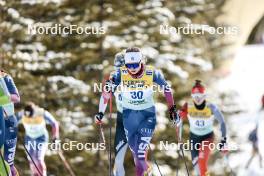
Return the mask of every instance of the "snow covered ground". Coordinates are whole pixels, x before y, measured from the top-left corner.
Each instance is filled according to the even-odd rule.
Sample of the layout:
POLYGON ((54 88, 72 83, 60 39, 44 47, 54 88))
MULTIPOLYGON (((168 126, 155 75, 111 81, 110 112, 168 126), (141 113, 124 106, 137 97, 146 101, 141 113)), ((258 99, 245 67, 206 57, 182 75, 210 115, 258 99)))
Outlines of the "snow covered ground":
POLYGON ((247 108, 242 110, 246 112, 238 114, 232 116, 228 118, 228 125, 231 133, 235 134, 236 137, 235 140, 239 147, 239 152, 234 154, 230 155, 230 164, 233 169, 237 174, 239 176, 264 176, 264 168, 260 170, 258 159, 257 157, 253 160, 248 170, 244 169, 246 163, 250 156, 251 152, 251 146, 247 139, 249 133, 255 126, 258 117, 261 117, 259 129, 258 133, 259 135, 259 147, 262 153, 262 156, 264 156, 264 112, 262 112, 262 116, 259 112, 261 104, 261 97, 264 93, 264 45, 249 45, 245 46, 239 50, 231 67, 231 74, 226 78, 220 81, 217 86, 219 90, 228 92, 233 91, 237 92, 239 101, 236 101, 243 107, 247 108))

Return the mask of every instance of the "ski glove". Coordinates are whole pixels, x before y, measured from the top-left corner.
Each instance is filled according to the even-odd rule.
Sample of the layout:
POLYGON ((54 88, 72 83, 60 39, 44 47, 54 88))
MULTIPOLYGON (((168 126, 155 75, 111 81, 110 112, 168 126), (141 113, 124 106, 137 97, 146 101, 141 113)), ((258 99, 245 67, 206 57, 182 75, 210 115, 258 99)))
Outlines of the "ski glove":
POLYGON ((103 122, 101 120, 103 119, 104 115, 102 112, 100 112, 96 114, 94 118, 95 118, 95 120, 96 124, 100 124, 103 122))
POLYGON ((52 142, 55 143, 60 140, 59 139, 58 137, 57 137, 52 137, 52 142))
POLYGON ((226 138, 227 137, 222 137, 221 142, 220 140, 219 146, 220 150, 226 150, 225 147, 227 142, 225 141, 227 141, 226 138))
POLYGON ((181 119, 179 113, 176 108, 176 105, 173 105, 170 109, 169 111, 170 115, 170 120, 171 120, 173 125, 175 125, 179 126, 181 122, 181 119))
POLYGON ((53 138, 55 139, 52 139, 52 144, 55 150, 60 150, 61 148, 60 149, 61 143, 60 145, 61 141, 57 138, 53 138))

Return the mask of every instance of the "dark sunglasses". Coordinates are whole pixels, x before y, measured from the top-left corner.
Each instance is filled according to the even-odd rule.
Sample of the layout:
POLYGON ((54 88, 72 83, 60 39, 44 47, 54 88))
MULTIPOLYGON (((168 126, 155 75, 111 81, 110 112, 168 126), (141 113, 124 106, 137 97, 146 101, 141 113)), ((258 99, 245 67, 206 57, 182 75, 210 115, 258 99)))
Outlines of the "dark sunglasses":
POLYGON ((133 63, 129 64, 125 64, 126 68, 131 69, 135 69, 139 67, 140 65, 140 63, 133 63))

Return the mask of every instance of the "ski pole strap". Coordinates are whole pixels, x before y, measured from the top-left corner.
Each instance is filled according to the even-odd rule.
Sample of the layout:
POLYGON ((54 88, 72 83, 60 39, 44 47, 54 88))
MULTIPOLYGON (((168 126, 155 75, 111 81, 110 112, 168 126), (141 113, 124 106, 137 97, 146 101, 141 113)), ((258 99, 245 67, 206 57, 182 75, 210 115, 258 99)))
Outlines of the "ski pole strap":
POLYGON ((178 142, 178 143, 182 142, 182 123, 177 127, 176 125, 176 134, 178 142))
POLYGON ((37 166, 35 162, 27 149, 24 143, 23 142, 23 146, 27 154, 30 158, 34 166, 37 170, 40 176, 43 176, 41 172, 37 166))
POLYGON ((182 121, 181 121, 178 128, 179 129, 178 134, 178 139, 181 143, 182 141, 182 130, 183 126, 182 121))
POLYGON ((106 143, 105 140, 104 130, 103 129, 102 124, 99 124, 100 132, 101 136, 100 134, 102 142, 105 144, 106 143))

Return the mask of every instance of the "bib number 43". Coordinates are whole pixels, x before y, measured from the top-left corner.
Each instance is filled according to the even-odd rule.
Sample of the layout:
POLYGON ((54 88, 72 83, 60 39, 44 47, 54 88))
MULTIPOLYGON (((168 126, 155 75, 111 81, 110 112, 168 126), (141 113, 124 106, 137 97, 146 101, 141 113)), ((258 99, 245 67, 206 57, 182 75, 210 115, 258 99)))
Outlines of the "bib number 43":
POLYGON ((197 125, 195 126, 202 127, 206 124, 205 123, 204 120, 196 120, 195 124, 197 125))

